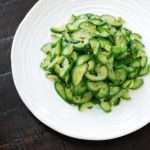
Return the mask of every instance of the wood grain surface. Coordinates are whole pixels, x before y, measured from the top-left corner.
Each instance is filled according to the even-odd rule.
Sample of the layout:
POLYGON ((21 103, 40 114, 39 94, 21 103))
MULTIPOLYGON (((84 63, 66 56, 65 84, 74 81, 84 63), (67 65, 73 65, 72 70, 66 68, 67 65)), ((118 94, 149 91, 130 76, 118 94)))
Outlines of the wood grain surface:
POLYGON ((150 150, 150 125, 148 125, 142 129, 134 133, 124 137, 118 139, 106 141, 99 141, 95 142, 89 141, 78 140, 67 137, 60 134, 47 127, 38 121, 28 110, 22 102, 18 95, 13 83, 11 71, 10 60, 10 54, 12 41, 16 30, 19 24, 28 11, 34 4, 37 0, 0 0, 0 150, 150 150))

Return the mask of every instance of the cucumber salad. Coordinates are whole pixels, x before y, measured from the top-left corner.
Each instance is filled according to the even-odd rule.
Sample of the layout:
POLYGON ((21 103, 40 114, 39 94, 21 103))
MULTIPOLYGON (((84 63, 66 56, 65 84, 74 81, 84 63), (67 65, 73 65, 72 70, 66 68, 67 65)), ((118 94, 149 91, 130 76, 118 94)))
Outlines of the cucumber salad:
POLYGON ((144 83, 143 77, 150 72, 150 66, 148 63, 148 58, 146 55, 144 44, 142 42, 142 37, 138 34, 133 32, 125 27, 124 28, 125 21, 120 17, 116 18, 110 15, 98 15, 87 13, 89 14, 72 15, 68 22, 64 25, 51 28, 52 38, 51 42, 46 44, 42 47, 42 51, 47 55, 41 64, 41 68, 46 72, 47 79, 54 80, 56 91, 67 103, 78 106, 79 110, 83 111, 93 107, 97 105, 105 112, 111 112, 113 107, 119 104, 123 100, 127 100, 131 99, 129 95, 129 91, 135 90, 141 87, 144 83))

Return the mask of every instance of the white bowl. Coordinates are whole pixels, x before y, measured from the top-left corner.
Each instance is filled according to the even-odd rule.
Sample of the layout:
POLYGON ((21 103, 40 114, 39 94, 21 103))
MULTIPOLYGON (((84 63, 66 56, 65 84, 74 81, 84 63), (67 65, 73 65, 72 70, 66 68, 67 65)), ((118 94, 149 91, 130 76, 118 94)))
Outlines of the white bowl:
POLYGON ((122 1, 118 0, 45 0, 41 0, 35 5, 25 18, 17 30, 12 47, 11 60, 13 76, 16 87, 23 101, 32 113, 42 122, 51 128, 61 133, 74 138, 92 140, 103 140, 116 138, 130 133, 137 130, 150 122, 150 117, 150 76, 146 76, 144 86, 137 91, 131 92, 132 100, 128 102, 122 100, 121 104, 113 109, 112 113, 107 114, 105 113, 97 107, 86 112, 79 112, 76 107, 71 106, 62 100, 55 91, 53 83, 45 78, 44 72, 40 68, 40 62, 44 56, 40 49, 42 45, 50 40, 49 29, 54 25, 63 23, 73 14, 92 12, 98 14, 110 14, 116 16, 121 16, 127 20, 127 26, 134 31, 139 33, 143 36, 143 40, 146 46, 147 55, 150 56, 150 36, 149 32, 150 24, 150 15, 137 3, 131 0, 122 1))

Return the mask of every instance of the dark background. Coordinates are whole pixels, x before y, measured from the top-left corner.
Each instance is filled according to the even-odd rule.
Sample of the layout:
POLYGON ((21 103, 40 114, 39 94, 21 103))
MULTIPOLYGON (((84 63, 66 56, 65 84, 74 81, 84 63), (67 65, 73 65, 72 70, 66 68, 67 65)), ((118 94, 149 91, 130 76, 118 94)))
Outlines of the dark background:
POLYGON ((28 11, 34 4, 38 0, 0 0, 0 150, 150 150, 150 125, 148 125, 142 129, 134 133, 124 137, 118 139, 107 141, 94 142, 77 140, 64 136, 48 128, 38 121, 28 110, 22 102, 19 97, 14 86, 12 78, 10 62, 10 57, 11 47, 14 35, 17 28, 19 24, 24 17, 28 11))

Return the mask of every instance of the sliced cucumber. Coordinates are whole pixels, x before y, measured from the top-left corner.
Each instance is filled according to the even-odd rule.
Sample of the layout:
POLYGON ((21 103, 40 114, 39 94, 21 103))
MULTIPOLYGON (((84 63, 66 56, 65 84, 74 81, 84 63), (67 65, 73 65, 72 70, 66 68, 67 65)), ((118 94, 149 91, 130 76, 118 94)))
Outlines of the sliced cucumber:
POLYGON ((98 26, 97 29, 97 31, 100 33, 98 34, 100 37, 104 37, 105 38, 110 36, 111 35, 110 30, 111 29, 107 26, 106 25, 102 26, 98 26))
POLYGON ((146 66, 140 70, 139 75, 142 76, 143 76, 149 73, 150 71, 150 65, 148 65, 146 66))
POLYGON ((90 60, 89 62, 88 60, 88 71, 93 71, 95 68, 95 61, 94 60, 90 60))
POLYGON ((75 66, 72 72, 72 81, 74 85, 78 85, 81 81, 83 77, 87 70, 88 66, 87 64, 81 64, 83 65, 79 65, 75 66))
POLYGON ((90 20, 91 23, 97 26, 100 26, 105 24, 105 22, 99 19, 94 18, 90 20))
POLYGON ((123 18, 119 17, 115 19, 114 19, 112 23, 110 24, 116 27, 118 27, 122 26, 125 22, 125 20, 123 18))
POLYGON ((73 98, 73 102, 76 104, 83 104, 90 101, 91 100, 93 96, 91 92, 86 92, 82 97, 80 96, 76 96, 73 98))
POLYGON ((56 81, 55 84, 55 88, 58 94, 65 100, 66 100, 65 90, 64 86, 65 88, 64 84, 60 81, 56 81))
POLYGON ((90 55, 82 55, 78 58, 77 63, 77 65, 81 65, 85 63, 91 58, 90 55))
POLYGON ((144 83, 144 79, 142 77, 150 72, 150 64, 148 64, 148 58, 145 51, 145 47, 142 42, 142 38, 139 34, 135 33, 128 29, 124 27, 125 21, 120 17, 116 18, 110 15, 103 15, 101 16, 90 13, 78 15, 72 15, 68 23, 62 26, 54 27, 51 29, 52 35, 51 42, 46 44, 42 47, 42 51, 45 53, 46 57, 41 64, 41 68, 45 71, 47 78, 55 81, 55 87, 58 94, 67 102, 78 106, 80 111, 83 111, 94 106, 98 104, 106 112, 110 112, 113 106, 118 105, 121 99, 129 100, 130 98, 129 94, 130 90, 134 90, 141 87, 144 83))
POLYGON ((101 39, 100 42, 100 47, 107 51, 110 51, 112 47, 112 46, 111 42, 105 39, 101 39))
POLYGON ((137 77, 139 72, 139 69, 137 68, 135 69, 133 70, 135 71, 133 71, 128 74, 128 78, 132 79, 137 77))
POLYGON ((113 16, 109 15, 102 15, 101 18, 103 21, 109 24, 113 24, 112 23, 115 19, 113 16))
POLYGON ((123 89, 119 92, 121 92, 120 96, 121 94, 121 98, 125 99, 126 100, 130 100, 131 98, 129 95, 129 90, 127 89, 123 89))
POLYGON ((43 46, 42 46, 41 50, 46 54, 51 51, 51 45, 52 44, 48 43, 46 44, 43 46))
POLYGON ((103 82, 101 82, 100 84, 99 82, 99 87, 100 87, 98 92, 97 95, 98 98, 103 98, 108 96, 109 94, 109 88, 107 84, 103 82))
POLYGON ((50 80, 58 80, 58 77, 55 75, 51 75, 53 74, 49 75, 46 77, 50 80))
POLYGON ((116 82, 122 83, 126 80, 127 76, 127 72, 123 69, 118 69, 116 70, 115 71, 115 76, 116 82))
POLYGON ((74 49, 73 50, 73 45, 71 44, 66 47, 65 48, 62 53, 63 53, 63 55, 67 56, 71 55, 74 49))
POLYGON ((141 58, 140 63, 141 67, 145 67, 148 61, 148 58, 145 56, 141 58))
POLYGON ((130 39, 133 40, 141 41, 142 37, 138 34, 137 33, 133 33, 130 35, 130 39))
POLYGON ((100 48, 100 44, 98 40, 93 38, 93 39, 90 40, 90 45, 92 50, 94 54, 98 54, 100 48))
POLYGON ((131 67, 133 67, 137 68, 141 66, 140 61, 141 60, 136 59, 135 61, 134 59, 131 65, 131 67))
POLYGON ((120 87, 118 86, 111 86, 110 89, 110 94, 109 92, 110 96, 113 96, 120 92, 120 87))
POLYGON ((51 31, 55 33, 61 33, 65 31, 65 27, 60 27, 62 26, 58 27, 55 27, 51 28, 51 31))
POLYGON ((60 55, 62 50, 62 39, 59 39, 57 43, 56 44, 56 45, 53 50, 54 51, 56 55, 60 55))
POLYGON ((123 83, 122 87, 126 89, 126 88, 130 88, 134 85, 134 81, 132 80, 127 80, 123 83))
POLYGON ((87 32, 92 33, 96 31, 96 26, 93 24, 89 22, 83 22, 80 24, 80 28, 86 31, 87 32))
POLYGON ((86 78, 92 81, 98 81, 105 80, 107 78, 108 72, 106 67, 105 66, 101 66, 103 67, 97 69, 97 75, 92 74, 88 72, 85 74, 86 78))
POLYGON ((65 94, 68 101, 72 101, 73 99, 73 94, 71 89, 66 87, 65 88, 65 94))
POLYGON ((113 106, 117 106, 120 102, 120 97, 118 95, 114 95, 116 96, 113 96, 110 100, 111 105, 113 106))
POLYGON ((81 95, 87 91, 87 87, 85 83, 82 81, 81 80, 80 84, 77 85, 73 87, 73 91, 74 95, 79 95, 77 96, 81 95))
POLYGON ((111 112, 112 110, 111 104, 108 102, 101 102, 100 105, 101 109, 105 112, 111 112))
POLYGON ((95 92, 99 90, 101 86, 101 83, 99 82, 92 82, 88 81, 87 84, 88 89, 95 92))
POLYGON ((106 64, 108 63, 108 59, 106 55, 99 53, 97 57, 97 59, 101 62, 99 63, 106 64))
POLYGON ((130 88, 135 90, 136 89, 140 88, 144 83, 143 79, 135 79, 134 82, 133 86, 130 87, 130 88))
POLYGON ((79 107, 79 110, 82 112, 86 111, 87 109, 91 109, 91 108, 95 106, 93 105, 96 105, 91 102, 87 102, 83 104, 82 103, 79 107))
POLYGON ((78 57, 78 56, 77 52, 74 52, 74 50, 70 57, 73 61, 76 61, 78 57))

